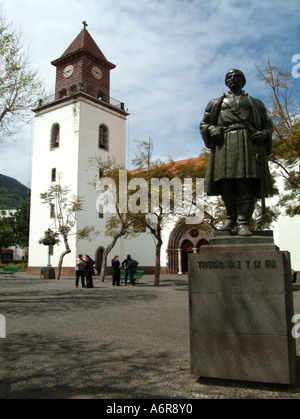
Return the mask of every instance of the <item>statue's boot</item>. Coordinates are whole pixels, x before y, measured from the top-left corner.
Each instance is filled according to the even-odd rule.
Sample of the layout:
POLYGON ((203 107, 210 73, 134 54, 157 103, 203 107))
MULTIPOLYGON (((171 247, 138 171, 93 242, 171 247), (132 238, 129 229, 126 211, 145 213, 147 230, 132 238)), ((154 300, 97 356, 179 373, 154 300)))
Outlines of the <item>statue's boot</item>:
POLYGON ((243 196, 245 197, 241 197, 237 198, 237 217, 238 235, 241 236, 252 236, 253 233, 251 232, 250 227, 250 221, 252 217, 255 207, 256 200, 255 197, 251 196, 243 196))
POLYGON ((222 198, 224 202, 227 214, 226 219, 223 225, 219 230, 222 231, 232 231, 232 229, 236 226, 237 222, 237 214, 236 201, 236 197, 237 196, 234 195, 230 196, 222 196, 222 198))

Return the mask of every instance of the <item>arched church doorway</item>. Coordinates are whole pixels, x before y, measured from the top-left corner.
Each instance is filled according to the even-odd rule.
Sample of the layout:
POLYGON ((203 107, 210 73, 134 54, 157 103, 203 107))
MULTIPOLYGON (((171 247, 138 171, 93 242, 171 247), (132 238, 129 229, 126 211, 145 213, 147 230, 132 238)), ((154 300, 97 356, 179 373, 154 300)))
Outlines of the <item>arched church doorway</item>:
POLYGON ((203 223, 199 226, 191 225, 187 225, 183 222, 178 222, 177 224, 171 233, 169 238, 168 249, 167 248, 168 257, 167 272, 170 274, 182 274, 188 272, 188 255, 191 253, 197 253, 202 245, 207 245, 210 239, 214 236, 212 227, 205 223, 203 223))
POLYGON ((97 270, 98 274, 99 276, 101 272, 102 263, 102 261, 104 250, 104 249, 105 248, 101 247, 97 249, 96 254, 96 258, 95 269, 97 270))
POLYGON ((182 251, 181 256, 182 254, 182 273, 188 273, 188 255, 195 252, 194 251, 193 245, 189 240, 185 240, 182 244, 181 247, 182 251))

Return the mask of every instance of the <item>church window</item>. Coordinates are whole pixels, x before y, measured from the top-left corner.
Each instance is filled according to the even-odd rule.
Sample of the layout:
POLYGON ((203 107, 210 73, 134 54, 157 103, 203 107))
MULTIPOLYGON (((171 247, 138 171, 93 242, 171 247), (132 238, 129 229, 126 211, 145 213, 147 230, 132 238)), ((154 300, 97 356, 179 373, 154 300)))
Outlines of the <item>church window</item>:
POLYGON ((66 89, 62 89, 59 93, 59 97, 62 98, 66 97, 67 95, 67 90, 66 89))
POLYGON ((51 128, 51 139, 50 148, 51 150, 55 149, 59 147, 60 137, 60 126, 58 123, 54 123, 51 128))
POLYGON ((103 205, 99 205, 98 209, 98 213, 99 219, 103 219, 104 217, 104 209, 103 205))
POLYGON ((77 86, 76 85, 72 85, 70 89, 70 94, 75 94, 77 91, 77 86))
POLYGON ((51 182, 56 182, 56 168, 53 168, 51 174, 51 182))
POLYGON ((86 93, 90 95, 92 95, 92 91, 93 91, 89 86, 87 87, 86 88, 86 93))
POLYGON ((102 123, 99 127, 99 148, 108 151, 109 145, 109 131, 107 126, 103 124, 102 123))

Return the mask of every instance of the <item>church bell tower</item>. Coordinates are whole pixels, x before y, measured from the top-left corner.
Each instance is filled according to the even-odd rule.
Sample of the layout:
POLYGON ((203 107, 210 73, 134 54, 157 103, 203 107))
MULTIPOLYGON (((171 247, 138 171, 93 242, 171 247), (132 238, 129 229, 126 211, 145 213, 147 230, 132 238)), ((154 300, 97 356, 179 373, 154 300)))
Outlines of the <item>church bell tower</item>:
MULTIPOLYGON (((128 115, 124 108, 124 104, 110 97, 110 73, 116 66, 108 61, 87 30, 87 23, 83 22, 83 29, 60 57, 51 63, 56 69, 55 94, 39 102, 38 106, 35 110, 35 120, 33 150, 30 234, 28 273, 39 274, 41 266, 47 266, 47 248, 37 243, 48 228, 55 230, 55 217, 52 210, 42 203, 40 194, 46 192, 52 183, 59 183, 73 194, 82 198, 85 208, 78 214, 77 231, 87 225, 94 225, 99 230, 105 230, 104 225, 99 227, 104 221, 96 207, 97 193, 91 184, 99 178, 100 168, 90 162, 97 160, 105 161, 113 159, 119 166, 126 167, 126 119, 128 115)), ((78 240, 73 235, 70 239, 71 254, 65 257, 63 274, 74 275, 74 259, 78 253, 88 254, 96 260, 99 246, 105 246, 107 239, 103 236, 95 240, 78 240)), ((64 244, 54 246, 50 264, 56 268, 60 254, 64 249, 64 244)))
POLYGON ((84 92, 98 99, 109 102, 110 94, 110 71, 116 67, 116 66, 107 60, 87 30, 87 23, 83 21, 84 27, 76 38, 62 55, 61 57, 51 62, 57 69, 56 76, 56 85, 55 94, 57 98, 61 98, 73 93, 80 91, 84 92))

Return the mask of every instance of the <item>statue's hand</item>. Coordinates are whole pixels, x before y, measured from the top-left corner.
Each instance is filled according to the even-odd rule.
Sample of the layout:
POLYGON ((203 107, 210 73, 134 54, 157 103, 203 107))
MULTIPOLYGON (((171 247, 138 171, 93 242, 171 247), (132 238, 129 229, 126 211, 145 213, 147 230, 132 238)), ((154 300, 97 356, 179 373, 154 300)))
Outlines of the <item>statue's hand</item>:
POLYGON ((213 125, 209 127, 209 132, 211 137, 216 137, 222 135, 222 127, 218 126, 215 126, 213 125))
POLYGON ((264 131, 257 131, 256 133, 251 136, 251 140, 256 144, 260 144, 266 141, 268 137, 268 133, 264 131))

